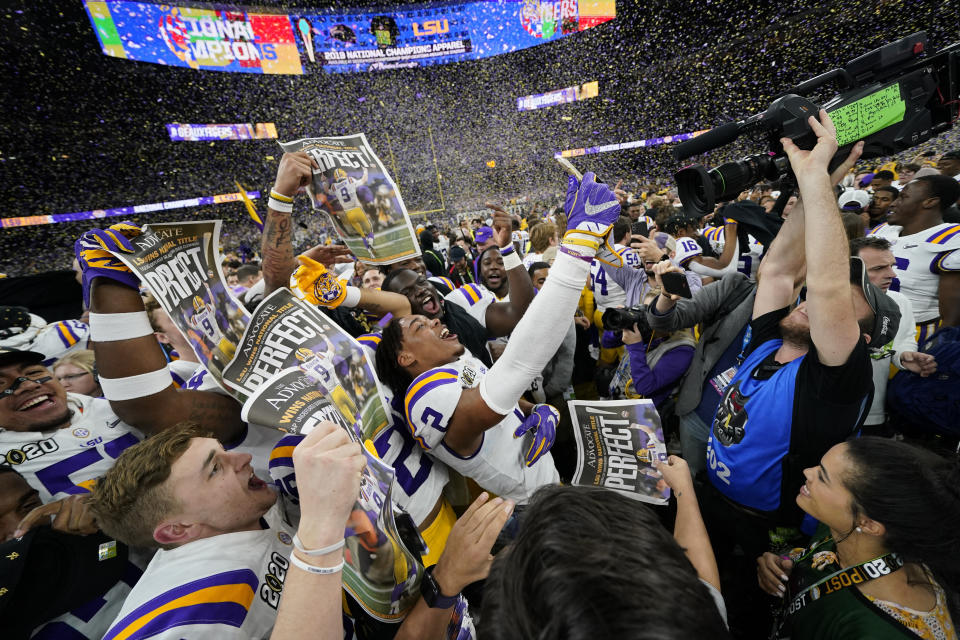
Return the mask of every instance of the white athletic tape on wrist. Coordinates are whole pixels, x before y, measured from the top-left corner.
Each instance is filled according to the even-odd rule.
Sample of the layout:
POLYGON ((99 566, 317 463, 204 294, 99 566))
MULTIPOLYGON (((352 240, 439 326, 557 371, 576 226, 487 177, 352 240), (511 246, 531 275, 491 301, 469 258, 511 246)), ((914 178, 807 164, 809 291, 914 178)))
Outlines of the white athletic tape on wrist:
POLYGON ((290 553, 290 560, 293 565, 300 569, 316 575, 328 575, 340 572, 344 566, 344 562, 343 560, 338 564, 331 567, 319 567, 308 564, 296 556, 296 553, 290 553))
POLYGON ((575 311, 589 274, 589 263, 559 252, 544 287, 534 299, 512 333, 506 349, 479 384, 481 397, 490 409, 502 415, 509 414, 530 383, 544 368, 557 351, 566 335, 567 323, 572 322, 575 311))
POLYGON ((100 377, 99 382, 105 398, 112 401, 123 401, 146 397, 160 392, 174 384, 169 369, 165 368, 142 374, 114 379, 100 377))
POLYGON ((341 305, 348 308, 354 308, 360 303, 361 293, 361 288, 349 285, 345 287, 346 293, 341 305))
POLYGON ((293 535, 293 543, 295 548, 306 555, 315 556, 326 555, 344 547, 346 539, 342 538, 337 542, 326 547, 310 550, 306 549, 303 545, 297 534, 293 535))
POLYGON ((522 267, 522 262, 519 256, 514 252, 510 252, 510 253, 503 255, 503 263, 505 270, 509 270, 518 267, 522 267))
POLYGON ((287 213, 291 213, 293 209, 293 203, 286 203, 271 197, 268 202, 269 208, 280 212, 287 213))
POLYGON ((132 339, 152 335, 154 331, 150 324, 149 317, 146 311, 114 313, 89 313, 90 340, 97 342, 108 342, 132 339))

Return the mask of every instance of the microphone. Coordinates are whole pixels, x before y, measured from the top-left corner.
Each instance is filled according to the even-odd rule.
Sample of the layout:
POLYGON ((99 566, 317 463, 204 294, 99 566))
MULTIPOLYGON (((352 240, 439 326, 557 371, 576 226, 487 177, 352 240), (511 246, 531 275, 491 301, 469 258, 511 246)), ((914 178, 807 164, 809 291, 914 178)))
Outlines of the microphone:
POLYGON ((732 142, 740 135, 741 123, 735 122, 728 122, 705 133, 677 145, 672 151, 673 158, 678 161, 697 155, 732 142))

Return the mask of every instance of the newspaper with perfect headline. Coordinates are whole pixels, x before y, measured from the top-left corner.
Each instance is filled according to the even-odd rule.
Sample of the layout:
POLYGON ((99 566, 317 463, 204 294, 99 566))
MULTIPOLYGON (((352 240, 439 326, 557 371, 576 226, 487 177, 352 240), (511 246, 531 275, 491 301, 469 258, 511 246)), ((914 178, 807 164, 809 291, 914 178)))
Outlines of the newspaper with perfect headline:
POLYGON ((313 179, 306 189, 313 208, 323 210, 345 244, 360 261, 371 264, 392 264, 420 254, 419 244, 399 190, 362 133, 348 136, 334 137, 314 137, 279 143, 285 152, 306 152, 319 166, 313 170, 313 179))
MULTIPOLYGON (((132 270, 169 315, 216 381, 243 405, 242 418, 250 424, 305 435, 323 419, 342 426, 361 445, 387 426, 387 415, 375 374, 361 345, 320 312, 296 298, 288 289, 281 289, 266 297, 251 315, 229 292, 221 275, 218 244, 220 221, 150 224, 131 243, 137 248, 133 254, 114 254, 132 270)), ((355 507, 347 523, 344 586, 371 616, 387 622, 399 621, 411 610, 418 598, 423 566, 402 542, 396 527, 391 494, 395 471, 364 446, 368 461, 355 507)))
POLYGON ((634 499, 655 504, 666 504, 671 491, 654 466, 654 461, 666 461, 667 454, 659 415, 652 401, 647 399, 607 401, 593 400, 569 400, 568 404, 577 445, 577 466, 571 483, 575 485, 607 487, 634 499))

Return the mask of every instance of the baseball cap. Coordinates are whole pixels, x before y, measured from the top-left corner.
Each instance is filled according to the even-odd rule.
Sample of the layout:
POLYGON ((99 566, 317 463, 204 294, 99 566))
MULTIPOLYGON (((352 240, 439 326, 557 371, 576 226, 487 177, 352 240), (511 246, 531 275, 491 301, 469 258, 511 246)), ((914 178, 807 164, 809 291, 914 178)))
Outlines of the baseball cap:
POLYGON ((874 314, 874 322, 870 337, 869 347, 873 349, 880 349, 892 341, 899 327, 901 316, 899 307, 895 301, 869 281, 863 261, 858 257, 850 257, 850 273, 851 283, 860 286, 870 307, 874 314))
POLYGON ((871 197, 869 193, 863 190, 855 189, 848 189, 839 196, 838 205, 842 211, 858 211, 870 205, 871 197))
POLYGON ((4 367, 13 364, 21 363, 34 364, 42 362, 46 356, 38 352, 21 350, 5 347, 0 347, 0 367, 4 367))
POLYGON ((20 334, 28 328, 31 324, 30 314, 27 308, 20 306, 0 306, 0 339, 20 334))
POLYGON ((491 227, 487 226, 480 226, 475 232, 475 240, 477 244, 482 244, 490 240, 493 235, 493 231, 491 227))
POLYGON ((948 151, 941 156, 941 159, 960 159, 960 149, 956 149, 948 151))
POLYGON ((449 249, 449 258, 451 262, 456 262, 466 257, 466 253, 462 247, 454 246, 449 249))

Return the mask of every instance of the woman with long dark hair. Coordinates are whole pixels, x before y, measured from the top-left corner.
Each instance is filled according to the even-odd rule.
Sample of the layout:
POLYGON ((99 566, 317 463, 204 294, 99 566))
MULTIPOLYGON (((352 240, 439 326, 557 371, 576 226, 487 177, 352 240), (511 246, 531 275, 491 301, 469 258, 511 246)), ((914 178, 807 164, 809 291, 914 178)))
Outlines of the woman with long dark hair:
POLYGON ((865 437, 838 444, 825 454, 819 466, 804 470, 806 480, 796 499, 798 505, 822 524, 806 549, 794 549, 787 557, 766 553, 758 559, 758 578, 762 589, 785 600, 777 637, 794 639, 859 638, 904 638, 955 639, 960 568, 960 464, 913 445, 881 438, 865 437))

